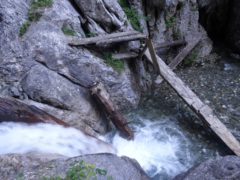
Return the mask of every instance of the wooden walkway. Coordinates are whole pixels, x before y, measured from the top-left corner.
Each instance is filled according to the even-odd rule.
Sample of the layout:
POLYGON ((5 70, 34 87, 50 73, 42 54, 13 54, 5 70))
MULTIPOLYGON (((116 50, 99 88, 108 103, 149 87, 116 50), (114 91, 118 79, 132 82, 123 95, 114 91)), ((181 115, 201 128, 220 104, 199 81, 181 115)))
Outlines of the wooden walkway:
MULTIPOLYGON (((202 102, 199 98, 179 77, 172 71, 188 54, 198 43, 200 39, 193 40, 193 42, 187 45, 181 53, 171 62, 169 66, 165 64, 163 60, 158 56, 156 54, 154 46, 151 40, 144 35, 138 32, 134 31, 129 32, 115 33, 113 34, 81 39, 77 38, 73 38, 69 39, 69 45, 77 46, 93 44, 104 44, 124 42, 129 41, 136 40, 145 39, 146 43, 146 47, 142 53, 155 67, 160 75, 175 91, 185 102, 213 131, 236 155, 240 156, 240 144, 238 141, 226 127, 214 114, 211 108, 207 105, 202 102)), ((122 53, 122 54, 115 55, 123 59, 128 57, 133 58, 139 56, 135 53, 122 53)), ((178 44, 181 42, 173 43, 174 44, 178 44)))

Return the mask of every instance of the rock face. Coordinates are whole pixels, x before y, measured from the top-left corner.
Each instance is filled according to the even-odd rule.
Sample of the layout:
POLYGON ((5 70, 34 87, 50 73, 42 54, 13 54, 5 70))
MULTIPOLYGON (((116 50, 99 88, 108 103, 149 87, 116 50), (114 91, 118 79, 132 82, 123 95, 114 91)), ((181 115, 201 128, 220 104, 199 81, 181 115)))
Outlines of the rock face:
POLYGON ((218 43, 220 42, 218 41, 226 42, 233 52, 239 54, 240 48, 240 30, 239 32, 240 26, 240 12, 239 14, 240 2, 237 0, 231 0, 233 1, 227 0, 198 0, 200 15, 200 22, 204 27, 208 33, 211 38, 218 43))
POLYGON ((82 1, 78 0, 74 1, 63 0, 54 2, 52 6, 41 9, 42 15, 38 21, 32 22, 29 28, 21 38, 19 34, 20 29, 28 18, 28 13, 30 6, 30 1, 20 0, 6 0, 0 4, 0 81, 1 79, 0 92, 1 95, 17 97, 27 102, 28 98, 37 103, 32 103, 39 107, 43 107, 51 114, 54 107, 58 112, 56 116, 61 119, 68 116, 68 122, 77 128, 85 130, 87 126, 93 129, 92 133, 96 132, 103 133, 107 131, 106 125, 95 104, 90 97, 87 87, 97 81, 101 81, 106 87, 114 101, 120 109, 134 107, 138 104, 140 96, 140 92, 135 82, 135 78, 126 64, 124 70, 120 73, 116 72, 113 68, 104 63, 101 55, 94 54, 86 48, 74 48, 67 45, 67 35, 63 33, 63 27, 71 28, 75 35, 80 37, 84 37, 89 33, 98 34, 131 28, 126 22, 126 18, 117 1, 110 1, 104 0, 94 1, 82 1), (100 11, 90 11, 96 8, 100 11))
POLYGON ((189 170, 185 173, 181 174, 174 178, 174 180, 215 180, 222 179, 235 180, 240 179, 240 158, 236 156, 228 156, 224 157, 220 157, 215 160, 209 160, 203 163, 196 167, 194 167, 189 170))
POLYGON ((181 39, 185 39, 189 43, 193 41, 193 39, 200 38, 201 40, 200 42, 193 52, 195 57, 195 61, 200 62, 202 58, 210 54, 212 47, 212 42, 208 37, 206 32, 203 28, 199 23, 199 17, 198 4, 196 0, 187 1, 177 0, 166 0, 165 4, 165 8, 159 11, 157 15, 149 10, 150 17, 149 25, 150 33, 152 36, 154 41, 157 43, 176 40, 181 39))
MULTIPOLYGON (((147 180, 149 179, 140 166, 135 160, 130 159, 126 157, 121 157, 121 158, 111 154, 103 154, 89 155, 81 156, 73 158, 68 158, 57 155, 36 154, 22 155, 13 154, 11 155, 6 155, 0 156, 0 162, 1 166, 0 171, 0 179, 21 179, 36 180, 51 177, 65 177, 66 173, 69 168, 83 160, 88 163, 92 164, 99 168, 107 170, 107 175, 112 177, 115 180, 147 180)), ((102 179, 100 176, 98 179, 102 179)), ((106 177, 102 178, 106 180, 106 177)))

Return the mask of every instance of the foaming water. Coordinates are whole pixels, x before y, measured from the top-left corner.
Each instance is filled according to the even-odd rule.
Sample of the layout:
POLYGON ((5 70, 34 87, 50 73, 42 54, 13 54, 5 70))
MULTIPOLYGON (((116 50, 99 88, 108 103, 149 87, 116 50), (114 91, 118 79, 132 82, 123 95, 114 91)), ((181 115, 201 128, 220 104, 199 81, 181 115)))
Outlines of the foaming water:
POLYGON ((71 157, 85 154, 102 153, 115 153, 115 150, 109 145, 101 141, 89 136, 87 136, 80 131, 76 129, 72 128, 65 128, 61 126, 57 125, 45 124, 29 125, 20 123, 0 123, 0 154, 17 153, 39 152, 48 153, 55 153, 71 157))
POLYGON ((135 137, 133 141, 128 141, 119 136, 118 134, 113 137, 112 142, 113 146, 117 149, 118 155, 123 156, 127 156, 136 159, 143 168, 151 177, 155 177, 157 179, 164 174, 164 177, 172 177, 185 170, 190 167, 190 156, 188 150, 187 143, 186 139, 182 133, 172 125, 163 119, 160 121, 155 121, 155 122, 145 119, 144 119, 139 116, 134 117, 138 119, 138 123, 133 125, 135 133, 135 137))

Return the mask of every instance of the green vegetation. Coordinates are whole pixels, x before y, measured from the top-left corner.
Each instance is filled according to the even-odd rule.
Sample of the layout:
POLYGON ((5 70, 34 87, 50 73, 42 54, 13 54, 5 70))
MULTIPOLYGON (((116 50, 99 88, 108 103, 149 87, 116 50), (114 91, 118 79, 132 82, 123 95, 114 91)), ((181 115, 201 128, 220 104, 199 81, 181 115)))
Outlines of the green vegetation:
POLYGON ((65 35, 70 36, 75 36, 76 34, 76 32, 71 28, 67 26, 63 25, 62 27, 62 31, 65 35))
POLYGON ((116 59, 114 59, 111 53, 104 53, 103 57, 105 61, 104 62, 108 65, 110 66, 115 70, 120 73, 124 68, 124 62, 120 60, 116 59))
POLYGON ((57 177, 43 178, 43 180, 93 180, 91 179, 97 180, 97 175, 106 177, 106 180, 112 180, 114 179, 110 176, 107 176, 107 170, 98 168, 97 169, 94 165, 90 164, 89 164, 82 160, 82 161, 74 165, 67 171, 66 176, 65 178, 57 177))
POLYGON ((183 66, 192 66, 196 61, 197 57, 197 53, 193 52, 185 58, 183 62, 183 66))
POLYGON ((166 16, 165 19, 166 28, 169 29, 173 27, 176 21, 175 17, 173 16, 166 16))
POLYGON ((42 14, 42 8, 44 8, 52 6, 53 2, 53 0, 32 0, 31 3, 30 8, 28 14, 28 19, 23 24, 20 29, 19 34, 19 36, 23 36, 25 34, 32 22, 37 21, 41 18, 42 14))
POLYGON ((19 32, 19 36, 23 36, 26 32, 28 29, 30 25, 30 23, 27 19, 27 22, 26 20, 20 28, 19 32))
POLYGON ((136 31, 140 31, 140 32, 142 31, 139 20, 141 18, 138 14, 136 10, 129 6, 129 5, 126 0, 120 0, 118 1, 120 5, 123 9, 128 19, 132 26, 136 31))
POLYGON ((90 32, 85 35, 88 37, 96 37, 98 35, 96 33, 90 32))

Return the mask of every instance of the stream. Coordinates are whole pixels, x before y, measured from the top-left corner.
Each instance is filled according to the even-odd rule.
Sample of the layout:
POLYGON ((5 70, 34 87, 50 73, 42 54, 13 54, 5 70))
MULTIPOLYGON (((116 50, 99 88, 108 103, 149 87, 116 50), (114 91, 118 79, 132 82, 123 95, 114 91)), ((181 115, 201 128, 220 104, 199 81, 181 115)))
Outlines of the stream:
POLYGON ((135 139, 132 141, 128 141, 119 136, 117 132, 112 132, 100 138, 110 143, 115 147, 116 151, 103 144, 99 145, 94 138, 87 137, 79 131, 73 128, 66 128, 56 125, 45 124, 29 125, 18 123, 0 123, 0 154, 36 152, 53 153, 61 154, 67 156, 72 157, 85 154, 100 153, 115 153, 120 156, 127 156, 136 159, 150 177, 154 180, 170 179, 180 173, 185 171, 191 167, 209 158, 215 157, 224 152, 219 151, 223 148, 217 141, 217 140, 206 135, 204 130, 200 128, 193 133, 184 126, 177 114, 168 115, 164 112, 160 111, 161 107, 154 99, 147 99, 144 106, 126 115, 128 119, 132 121, 131 125, 135 132, 135 139), (154 106, 159 105, 159 110, 154 106))
MULTIPOLYGON (((65 128, 55 125, 45 124, 31 125, 11 123, 0 123, 0 154, 33 152, 35 151, 49 153, 56 153, 71 157, 86 154, 107 152, 114 153, 120 156, 126 156, 136 159, 150 177, 154 180, 163 180, 171 179, 175 176, 200 163, 209 158, 213 158, 222 155, 231 154, 224 144, 220 142, 209 130, 203 126, 201 122, 184 104, 176 95, 166 96, 172 93, 168 86, 164 84, 161 89, 165 90, 144 98, 139 108, 128 113, 126 117, 131 123, 130 125, 134 131, 136 138, 132 141, 127 141, 119 136, 117 132, 111 132, 100 139, 112 144, 116 151, 107 145, 103 144, 99 145, 94 138, 88 138, 81 132, 73 128, 65 128)), ((229 69, 233 66, 226 63, 223 66, 224 72, 220 66, 218 71, 224 76, 226 72, 229 78, 226 83, 222 84, 223 86, 227 83, 236 82, 234 86, 236 89, 236 95, 228 96, 229 100, 227 105, 236 111, 229 110, 229 113, 224 112, 225 108, 220 104, 221 100, 226 100, 221 94, 225 95, 218 86, 221 85, 222 77, 215 81, 217 86, 203 95, 210 94, 207 98, 214 103, 214 96, 210 93, 218 94, 219 101, 215 102, 216 109, 213 110, 221 113, 217 115, 234 131, 234 121, 229 122, 220 114, 226 114, 230 117, 233 116, 239 118, 238 112, 239 104, 238 100, 234 101, 239 94, 240 88, 236 87, 240 84, 239 66, 232 70, 232 76, 229 69)), ((203 69, 202 75, 194 72, 200 79, 206 77, 212 79, 210 75, 204 72, 212 73, 207 68, 203 69)), ((192 75, 189 82, 194 89, 194 83, 191 84, 191 78, 195 81, 192 75)), ((216 75, 217 66, 212 72, 216 75)), ((236 128, 236 132, 238 132, 238 125, 236 128)), ((203 84, 203 88, 207 87, 203 84)), ((232 90, 233 88, 229 85, 232 90)))

